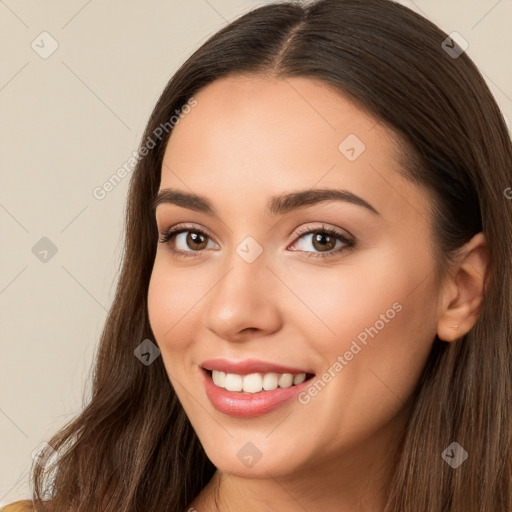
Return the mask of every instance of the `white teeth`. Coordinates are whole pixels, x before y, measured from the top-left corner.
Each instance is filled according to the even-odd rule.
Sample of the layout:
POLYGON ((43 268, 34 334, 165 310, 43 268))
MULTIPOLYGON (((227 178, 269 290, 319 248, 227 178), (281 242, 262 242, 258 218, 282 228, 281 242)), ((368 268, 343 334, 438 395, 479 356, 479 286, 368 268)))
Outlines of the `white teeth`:
POLYGON ((263 390, 270 391, 278 387, 287 388, 305 381, 306 377, 306 373, 302 373, 294 375, 289 373, 280 374, 276 373, 254 373, 245 375, 241 375, 214 370, 212 372, 212 381, 219 387, 224 388, 229 391, 252 393, 257 393, 263 390))
POLYGON ((296 374, 293 380, 293 384, 296 385, 301 383, 305 381, 306 377, 306 373, 296 374))
POLYGON ((234 374, 228 373, 225 377, 225 382, 224 386, 226 390, 231 391, 242 391, 242 383, 243 379, 241 375, 234 374))
POLYGON ((293 375, 288 373, 287 373, 280 375, 279 382, 279 386, 282 388, 287 388, 293 385, 293 375))
POLYGON ((225 385, 226 373, 215 370, 213 370, 212 373, 212 377, 213 381, 217 386, 222 387, 225 385))
POLYGON ((277 388, 278 386, 279 375, 275 373, 269 373, 265 374, 262 380, 262 386, 264 390, 273 390, 277 388))
POLYGON ((243 377, 243 386, 242 388, 244 392, 255 393, 262 390, 262 378, 261 374, 257 373, 249 374, 243 377))

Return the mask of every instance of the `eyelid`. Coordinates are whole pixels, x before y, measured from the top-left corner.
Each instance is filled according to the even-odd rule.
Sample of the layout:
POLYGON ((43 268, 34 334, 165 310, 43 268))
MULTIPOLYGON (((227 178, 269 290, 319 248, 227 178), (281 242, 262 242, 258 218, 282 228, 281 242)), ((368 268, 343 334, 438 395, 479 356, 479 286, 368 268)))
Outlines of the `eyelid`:
POLYGON ((346 239, 350 239, 355 241, 355 237, 347 230, 320 222, 321 226, 312 227, 309 222, 294 230, 294 241, 304 235, 314 232, 329 232, 346 239))
POLYGON ((186 223, 171 224, 163 230, 159 230, 161 234, 165 234, 171 232, 175 232, 181 230, 186 230, 203 232, 209 236, 213 241, 215 237, 212 236, 209 230, 201 225, 193 224, 184 222, 186 223))

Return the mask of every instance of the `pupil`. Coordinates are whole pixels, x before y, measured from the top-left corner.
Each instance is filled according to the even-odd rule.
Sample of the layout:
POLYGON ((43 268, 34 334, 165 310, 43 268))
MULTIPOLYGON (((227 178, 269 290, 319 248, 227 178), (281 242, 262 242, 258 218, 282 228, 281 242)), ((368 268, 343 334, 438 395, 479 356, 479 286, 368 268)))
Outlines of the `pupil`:
POLYGON ((324 249, 327 247, 328 249, 331 248, 330 245, 332 245, 332 241, 326 243, 324 239, 329 239, 332 237, 329 235, 321 233, 317 233, 314 237, 313 242, 314 240, 314 244, 316 243, 320 243, 320 247, 324 249))
MULTIPOLYGON (((190 232, 188 236, 187 244, 190 246, 195 244, 196 246, 199 245, 203 244, 204 245, 204 238, 202 234, 190 232), (203 238, 202 242, 201 243, 200 239, 203 238), (189 242, 193 242, 190 244, 189 242)), ((204 247, 200 247, 198 248, 202 248, 204 247)))

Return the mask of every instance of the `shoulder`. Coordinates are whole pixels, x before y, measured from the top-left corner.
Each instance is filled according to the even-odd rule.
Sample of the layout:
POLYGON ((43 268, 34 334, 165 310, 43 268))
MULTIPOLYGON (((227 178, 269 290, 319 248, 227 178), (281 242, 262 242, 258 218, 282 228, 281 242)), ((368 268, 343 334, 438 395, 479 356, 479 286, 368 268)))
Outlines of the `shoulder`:
POLYGON ((0 508, 0 512, 34 512, 33 504, 31 500, 21 500, 23 501, 18 501, 5 506, 0 508))

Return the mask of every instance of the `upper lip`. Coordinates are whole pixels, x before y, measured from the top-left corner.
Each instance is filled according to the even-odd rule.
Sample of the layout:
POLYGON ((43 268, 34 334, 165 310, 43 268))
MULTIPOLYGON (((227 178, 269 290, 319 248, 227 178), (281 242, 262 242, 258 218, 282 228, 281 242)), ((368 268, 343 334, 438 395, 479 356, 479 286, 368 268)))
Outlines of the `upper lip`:
POLYGON ((227 373, 232 373, 241 375, 245 375, 253 373, 289 373, 293 374, 308 373, 313 374, 313 372, 308 370, 285 366, 280 364, 273 363, 255 359, 248 359, 241 361, 232 361, 220 358, 204 360, 201 365, 204 369, 220 371, 227 373))

